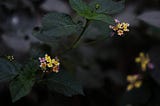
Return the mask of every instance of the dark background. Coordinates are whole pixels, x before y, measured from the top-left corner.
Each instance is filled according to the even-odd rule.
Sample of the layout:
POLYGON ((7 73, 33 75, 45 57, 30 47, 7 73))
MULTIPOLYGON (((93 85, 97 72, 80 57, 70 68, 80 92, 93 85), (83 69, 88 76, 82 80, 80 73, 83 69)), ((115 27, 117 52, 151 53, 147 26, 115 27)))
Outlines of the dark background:
MULTIPOLYGON (((130 32, 123 36, 122 37, 116 36, 103 40, 99 39, 99 36, 104 32, 98 29, 104 26, 97 22, 96 28, 94 25, 90 27, 92 34, 88 34, 84 37, 83 42, 79 47, 67 53, 62 56, 64 63, 65 68, 72 71, 75 75, 77 79, 83 84, 84 88, 85 96, 81 96, 79 95, 71 97, 66 97, 60 94, 54 93, 49 92, 45 87, 38 85, 35 86, 30 94, 13 104, 11 101, 11 98, 8 87, 8 82, 0 83, 0 106, 71 106, 160 106, 160 74, 159 70, 160 66, 160 46, 159 48, 160 40, 160 31, 157 27, 157 25, 160 29, 160 0, 127 0, 125 5, 125 9, 119 14, 112 16, 122 21, 130 23, 130 32), (139 52, 143 52, 148 53, 152 61, 155 65, 155 70, 151 71, 147 70, 147 78, 144 79, 142 87, 139 89, 134 90, 130 92, 126 92, 126 88, 127 84, 126 77, 128 74, 132 74, 136 73, 140 71, 140 67, 134 62, 134 58, 138 56, 139 52), (149 13, 147 12, 152 12, 146 16, 145 13, 149 13), (159 19, 154 19, 154 17, 159 17, 159 19), (96 42, 91 42, 97 39, 98 39, 96 42)), ((46 45, 41 44, 41 42, 32 36, 32 29, 37 30, 41 27, 41 20, 44 14, 54 11, 59 12, 63 12, 71 15, 75 15, 74 14, 69 5, 67 0, 6 0, 0 0, 0 54, 2 55, 11 54, 20 61, 24 61, 29 55, 30 50, 33 45, 43 45, 44 49, 50 50, 51 52, 55 53, 55 50, 62 50, 58 48, 51 48, 46 45), (17 16, 19 24, 11 25, 17 21, 17 16)))

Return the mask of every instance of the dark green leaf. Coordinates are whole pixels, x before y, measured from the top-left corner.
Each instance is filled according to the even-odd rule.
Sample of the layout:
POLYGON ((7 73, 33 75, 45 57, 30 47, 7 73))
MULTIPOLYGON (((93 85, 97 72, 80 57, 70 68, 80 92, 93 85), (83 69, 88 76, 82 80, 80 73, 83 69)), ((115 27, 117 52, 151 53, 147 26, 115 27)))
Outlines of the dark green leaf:
POLYGON ((110 36, 111 31, 108 26, 110 25, 101 21, 92 21, 86 31, 84 35, 85 38, 94 39, 98 40, 97 37, 99 38, 100 37, 105 37, 110 36))
POLYGON ((74 33, 75 33, 81 29, 81 26, 79 24, 75 24, 72 20, 70 16, 66 14, 61 13, 57 13, 53 12, 55 13, 50 13, 45 16, 44 17, 42 21, 42 29, 38 32, 33 34, 37 37, 37 38, 45 42, 46 43, 53 44, 57 41, 62 37, 70 35, 74 33))
POLYGON ((14 102, 18 100, 22 97, 26 96, 30 91, 31 90, 33 85, 34 85, 34 81, 36 81, 32 78, 30 78, 30 79, 21 75, 17 77, 10 83, 10 89, 12 100, 12 102, 14 102))
POLYGON ((19 73, 19 75, 13 80, 12 81, 10 84, 10 90, 13 103, 14 102, 25 96, 29 93, 33 86, 35 82, 35 74, 37 70, 38 67, 36 66, 38 66, 36 62, 34 61, 29 61, 31 62, 27 63, 19 73))
POLYGON ((107 15, 103 14, 97 14, 95 13, 92 17, 88 17, 88 19, 96 20, 105 22, 109 24, 114 24, 114 19, 111 17, 107 15))
POLYGON ((96 20, 105 22, 109 24, 114 24, 114 22, 113 18, 107 15, 103 14, 100 13, 100 14, 93 11, 90 7, 91 6, 89 6, 81 0, 70 0, 70 3, 73 9, 80 15, 86 18, 87 19, 92 20, 96 20))
POLYGON ((0 81, 6 81, 10 80, 16 76, 17 74, 17 73, 14 66, 8 61, 3 59, 0 59, 0 81))
POLYGON ((47 81, 47 85, 50 90, 55 91, 59 93, 63 94, 67 96, 77 95, 78 94, 82 94, 82 95, 84 94, 82 89, 81 85, 77 82, 76 81, 71 75, 68 75, 70 74, 64 71, 62 71, 58 73, 53 73, 52 75, 48 77, 47 81))
POLYGON ((53 12, 54 13, 50 13, 44 16, 42 22, 43 29, 44 31, 47 30, 53 30, 55 27, 56 29, 55 30, 59 30, 64 28, 64 30, 67 30, 69 28, 68 34, 71 30, 72 33, 72 30, 74 31, 76 30, 73 30, 74 29, 77 27, 74 22, 73 22, 71 17, 68 15, 63 13, 59 13, 53 12))
POLYGON ((97 12, 98 13, 115 14, 118 13, 124 9, 124 4, 125 0, 124 0, 117 2, 116 2, 112 0, 92 0, 94 1, 90 3, 92 4, 90 4, 93 10, 97 12), (99 8, 95 8, 97 7, 98 4, 99 6, 99 8))
POLYGON ((69 2, 71 6, 78 14, 82 16, 87 17, 90 15, 92 15, 92 13, 91 9, 86 3, 81 0, 69 0, 69 2))

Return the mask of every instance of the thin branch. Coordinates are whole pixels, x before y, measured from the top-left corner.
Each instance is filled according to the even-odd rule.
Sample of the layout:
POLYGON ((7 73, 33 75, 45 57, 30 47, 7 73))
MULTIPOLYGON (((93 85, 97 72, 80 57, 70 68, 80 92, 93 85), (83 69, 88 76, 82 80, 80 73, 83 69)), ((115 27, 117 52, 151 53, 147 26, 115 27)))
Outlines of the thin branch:
POLYGON ((81 33, 80 34, 80 35, 73 44, 71 48, 72 48, 72 49, 77 47, 77 46, 80 42, 86 30, 89 25, 89 20, 86 20, 86 23, 81 33))

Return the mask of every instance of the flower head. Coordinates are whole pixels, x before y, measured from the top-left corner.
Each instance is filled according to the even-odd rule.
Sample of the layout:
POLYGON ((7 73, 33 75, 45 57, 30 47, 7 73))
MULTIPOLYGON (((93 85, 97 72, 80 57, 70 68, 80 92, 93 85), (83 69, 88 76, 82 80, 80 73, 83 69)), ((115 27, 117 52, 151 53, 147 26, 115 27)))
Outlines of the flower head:
POLYGON ((129 83, 127 87, 127 91, 129 91, 135 88, 140 88, 142 84, 141 78, 140 75, 139 75, 135 74, 137 75, 128 75, 127 78, 128 83, 129 83))
POLYGON ((59 64, 59 59, 56 57, 52 59, 47 53, 45 56, 46 57, 41 58, 40 56, 39 59, 40 63, 40 67, 43 71, 44 72, 57 72, 55 73, 59 72, 59 68, 60 62, 59 64))
POLYGON ((135 62, 140 64, 141 66, 142 71, 146 71, 147 67, 151 69, 155 68, 154 67, 154 66, 150 61, 149 55, 147 54, 142 53, 144 52, 140 52, 139 57, 137 57, 135 58, 135 62))
POLYGON ((129 32, 129 28, 128 30, 129 24, 124 22, 120 22, 119 20, 115 19, 115 21, 116 25, 112 26, 114 25, 110 25, 109 28, 111 29, 116 33, 118 33, 116 34, 120 36, 124 35, 124 32, 129 32))

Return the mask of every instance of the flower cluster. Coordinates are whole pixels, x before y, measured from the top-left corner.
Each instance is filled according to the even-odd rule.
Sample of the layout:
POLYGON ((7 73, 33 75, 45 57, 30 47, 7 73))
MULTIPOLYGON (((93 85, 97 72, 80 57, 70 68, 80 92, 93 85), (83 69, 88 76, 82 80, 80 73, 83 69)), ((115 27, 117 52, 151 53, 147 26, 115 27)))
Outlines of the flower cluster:
POLYGON ((123 32, 129 32, 129 28, 128 30, 129 24, 124 22, 120 22, 119 20, 115 19, 116 26, 115 24, 115 26, 111 25, 108 27, 114 31, 114 33, 117 33, 117 35, 121 36, 125 33, 123 32))
POLYGON ((41 58, 40 56, 39 59, 40 63, 40 67, 43 71, 44 72, 57 72, 55 73, 59 72, 59 67, 60 63, 58 58, 56 57, 52 59, 51 58, 51 57, 46 54, 45 57, 41 58))
POLYGON ((147 53, 146 55, 142 52, 140 52, 139 57, 137 57, 135 58, 135 62, 140 64, 141 66, 142 71, 146 71, 147 67, 151 69, 155 68, 154 67, 154 66, 150 61, 150 59, 147 53))
POLYGON ((12 56, 7 56, 7 58, 9 61, 13 61, 14 59, 14 57, 12 56))
POLYGON ((127 78, 128 83, 129 83, 127 87, 127 91, 129 91, 133 89, 134 88, 140 88, 142 84, 141 78, 140 75, 128 75, 127 78))
MULTIPOLYGON (((141 69, 143 73, 144 72, 148 69, 146 68, 153 69, 154 67, 154 66, 150 61, 149 55, 147 54, 142 53, 144 52, 140 52, 138 57, 135 58, 135 62, 141 65, 141 69)), ((144 74, 138 74, 134 75, 129 75, 127 76, 127 80, 129 83, 127 87, 128 92, 129 91, 133 89, 134 88, 140 88, 142 84, 142 79, 144 78, 143 75, 144 74)))

